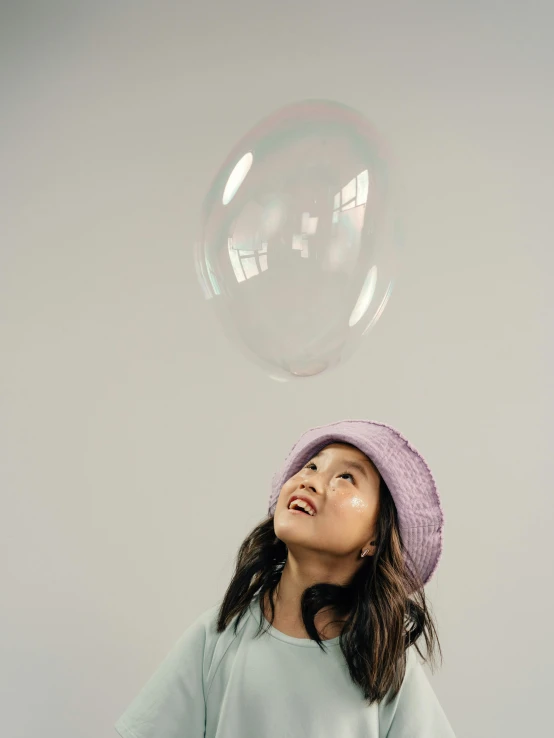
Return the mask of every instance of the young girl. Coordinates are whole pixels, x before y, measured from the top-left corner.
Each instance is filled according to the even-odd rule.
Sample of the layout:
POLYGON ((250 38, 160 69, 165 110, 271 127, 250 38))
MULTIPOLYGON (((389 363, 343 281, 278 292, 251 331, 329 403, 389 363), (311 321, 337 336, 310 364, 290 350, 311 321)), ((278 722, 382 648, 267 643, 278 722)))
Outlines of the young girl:
POLYGON ((267 518, 253 530, 239 549, 235 573, 221 604, 209 609, 189 627, 114 727, 123 738, 454 738, 454 734, 414 651, 425 660, 416 642, 423 636, 431 664, 438 638, 422 589, 435 572, 441 555, 444 517, 435 483, 426 462, 406 439, 389 426, 366 420, 347 420, 308 430, 297 442, 273 480, 267 518))

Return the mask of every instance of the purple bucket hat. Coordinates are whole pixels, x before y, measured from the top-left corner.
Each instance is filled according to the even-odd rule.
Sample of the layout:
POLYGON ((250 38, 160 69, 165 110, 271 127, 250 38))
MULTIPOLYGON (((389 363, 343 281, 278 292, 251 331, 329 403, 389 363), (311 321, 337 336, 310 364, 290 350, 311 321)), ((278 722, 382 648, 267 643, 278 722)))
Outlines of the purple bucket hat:
MULTIPOLYGON (((393 428, 382 423, 366 420, 344 420, 310 429, 303 434, 293 447, 283 464, 273 478, 268 514, 273 516, 282 485, 306 464, 312 456, 331 443, 342 442, 355 446, 371 460, 383 478, 389 489, 397 510, 401 537, 405 548, 410 555, 424 584, 428 583, 437 568, 443 549, 444 514, 434 478, 425 460, 409 441, 393 428)), ((412 563, 407 561, 408 568, 413 571, 412 563)))

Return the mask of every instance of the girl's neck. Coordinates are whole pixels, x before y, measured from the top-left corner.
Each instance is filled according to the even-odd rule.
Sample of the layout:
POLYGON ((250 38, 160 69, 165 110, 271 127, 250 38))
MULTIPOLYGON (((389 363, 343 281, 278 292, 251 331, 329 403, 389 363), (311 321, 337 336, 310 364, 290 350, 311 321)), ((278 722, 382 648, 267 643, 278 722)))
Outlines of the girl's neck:
MULTIPOLYGON (((272 624, 275 629, 287 635, 298 638, 309 638, 303 622, 299 605, 293 608, 289 605, 288 609, 278 600, 278 587, 274 597, 275 609, 275 616, 272 624)), ((315 619, 315 625, 322 640, 328 640, 336 637, 341 634, 345 617, 339 622, 331 622, 336 619, 328 609, 317 612, 315 619)), ((271 623, 271 611, 269 599, 269 593, 266 593, 264 598, 263 607, 264 617, 271 623)))

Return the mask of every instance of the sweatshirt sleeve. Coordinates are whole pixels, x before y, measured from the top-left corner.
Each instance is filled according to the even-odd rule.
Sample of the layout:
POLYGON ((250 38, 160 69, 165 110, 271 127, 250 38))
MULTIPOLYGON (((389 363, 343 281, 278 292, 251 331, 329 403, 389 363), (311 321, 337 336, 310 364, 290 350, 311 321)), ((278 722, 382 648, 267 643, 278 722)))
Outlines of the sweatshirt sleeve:
POLYGON ((406 673, 398 695, 387 705, 383 704, 380 722, 380 738, 456 738, 453 730, 433 690, 425 672, 416 655, 415 649, 411 646, 406 653, 406 673))
POLYGON ((203 671, 206 640, 206 628, 201 617, 186 630, 142 689, 113 726, 121 738, 205 738, 205 705, 203 671))

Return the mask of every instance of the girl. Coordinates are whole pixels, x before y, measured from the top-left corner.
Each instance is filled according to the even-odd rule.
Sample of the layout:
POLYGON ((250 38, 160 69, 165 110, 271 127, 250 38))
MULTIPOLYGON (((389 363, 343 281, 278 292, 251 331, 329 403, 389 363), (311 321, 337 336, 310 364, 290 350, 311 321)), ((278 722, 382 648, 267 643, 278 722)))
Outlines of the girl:
POLYGON ((414 651, 424 658, 416 642, 423 636, 431 663, 439 640, 422 589, 436 570, 441 555, 444 517, 435 483, 426 462, 407 440, 390 426, 363 420, 347 420, 311 429, 302 435, 273 479, 267 518, 251 532, 240 548, 233 577, 221 604, 206 611, 186 631, 114 727, 123 738, 454 738, 454 734, 414 651))

